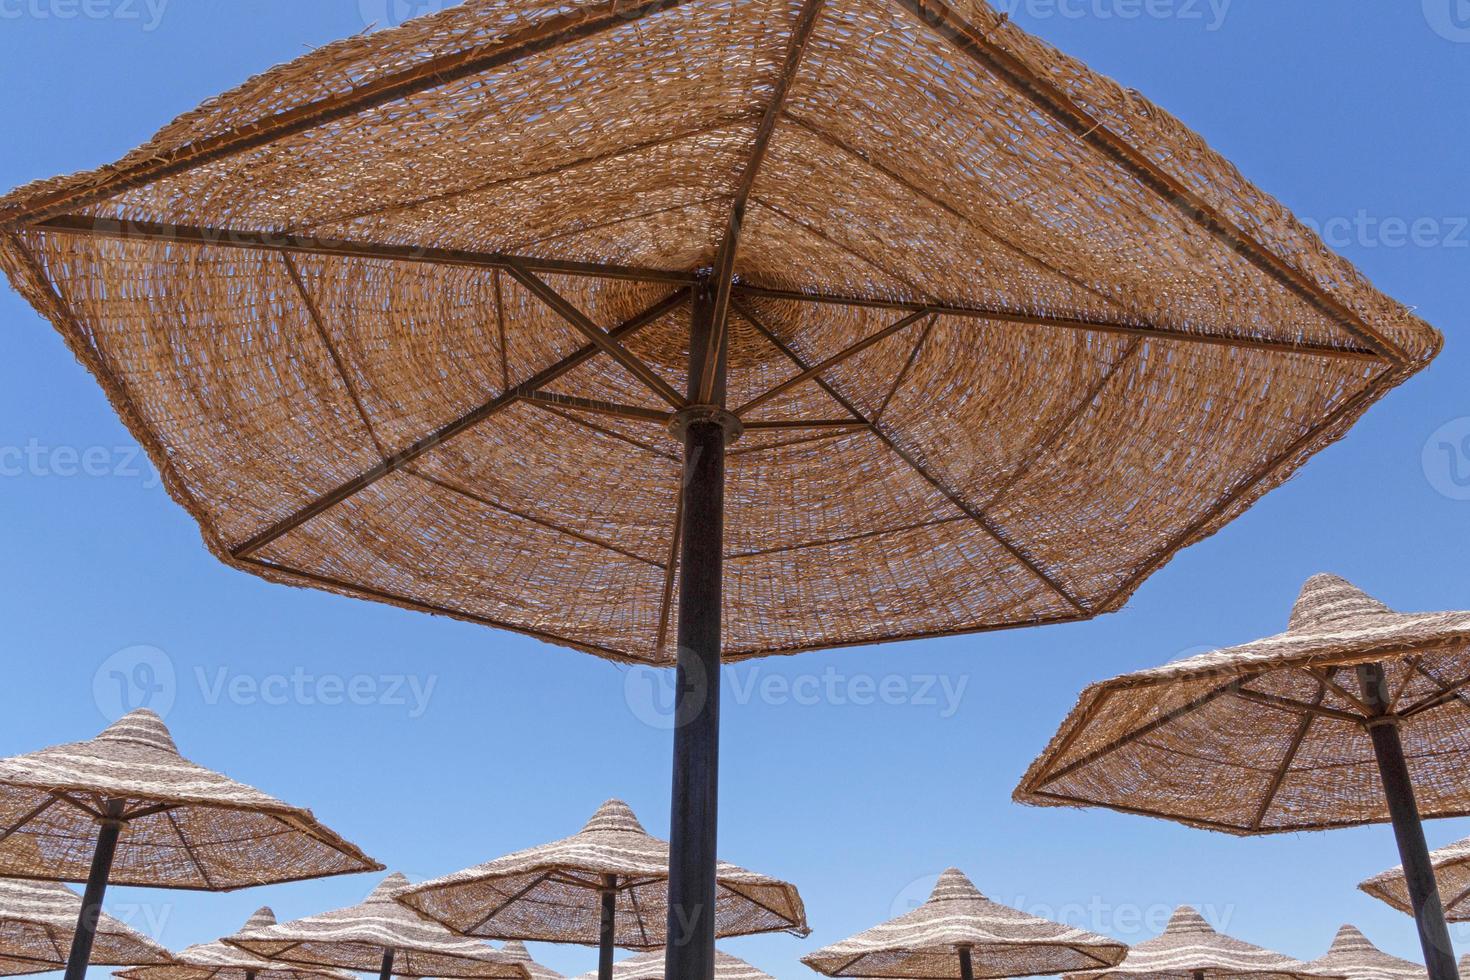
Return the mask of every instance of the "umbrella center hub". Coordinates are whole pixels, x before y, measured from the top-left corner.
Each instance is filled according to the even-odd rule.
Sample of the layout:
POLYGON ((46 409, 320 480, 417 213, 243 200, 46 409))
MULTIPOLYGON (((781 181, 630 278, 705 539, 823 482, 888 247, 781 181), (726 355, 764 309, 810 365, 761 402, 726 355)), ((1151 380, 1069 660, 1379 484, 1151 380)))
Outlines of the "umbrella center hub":
POLYGON ((690 427, 696 424, 711 423, 718 425, 723 430, 725 445, 729 446, 738 440, 743 434, 744 428, 739 418, 732 412, 722 406, 701 404, 689 406, 675 413, 669 421, 668 430, 671 436, 682 444, 690 427))

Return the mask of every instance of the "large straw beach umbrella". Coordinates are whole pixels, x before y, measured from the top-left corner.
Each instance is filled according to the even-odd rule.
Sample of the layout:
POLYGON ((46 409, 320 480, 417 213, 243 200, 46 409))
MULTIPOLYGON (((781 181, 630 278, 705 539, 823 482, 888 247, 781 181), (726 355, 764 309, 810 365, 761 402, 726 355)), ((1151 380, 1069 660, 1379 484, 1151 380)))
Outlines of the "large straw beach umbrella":
MULTIPOLYGON (((59 883, 0 878, 0 975, 20 975, 54 971, 65 967, 82 906, 82 898, 59 883)), ((156 942, 109 915, 99 912, 96 917, 91 958, 94 963, 105 965, 168 964, 172 962, 171 954, 156 942)))
POLYGON ((531 980, 565 980, 565 976, 534 961, 525 945, 516 939, 503 944, 500 950, 503 957, 513 962, 518 963, 525 967, 530 976, 531 980))
MULTIPOLYGON (((666 976, 663 951, 659 950, 630 958, 616 964, 612 974, 614 980, 663 980, 666 976)), ((774 980, 776 979, 746 962, 716 949, 714 980, 774 980)), ((599 971, 593 971, 578 977, 577 980, 599 980, 599 971)))
MULTIPOLYGON (((268 959, 220 941, 189 946, 174 955, 174 962, 155 966, 143 966, 113 972, 115 976, 130 980, 356 980, 353 975, 341 970, 268 959)), ((249 917, 242 928, 247 931, 275 925, 277 920, 271 907, 262 907, 249 917)))
MULTIPOLYGON (((1470 837, 1430 852, 1428 856, 1433 872, 1445 918, 1450 922, 1470 922, 1470 837)), ((1360 889, 1402 911, 1413 915, 1414 907, 1403 865, 1379 873, 1359 884, 1360 889)))
POLYGON ((328 45, 209 101, 110 168, 34 183, 0 200, 0 266, 89 368, 220 559, 251 574, 518 631, 626 663, 678 667, 669 914, 694 927, 670 930, 669 974, 707 980, 713 968, 720 662, 726 659, 1088 619, 1114 610, 1180 549, 1218 530, 1346 431, 1370 405, 1432 360, 1442 341, 1167 112, 1026 34, 981 0, 587 0, 556 8, 514 0, 472 0, 398 27, 328 45))
POLYGON ((277 924, 249 926, 222 941, 265 958, 359 972, 376 973, 383 980, 396 976, 417 979, 429 977, 469 980, 527 980, 529 970, 482 942, 463 938, 419 916, 393 899, 410 883, 404 875, 395 872, 384 878, 360 904, 277 924))
POLYGON ((1181 905, 1172 915, 1163 933, 1129 949, 1126 957, 1116 966, 1103 970, 1068 974, 1065 980, 1317 980, 1321 978, 1347 978, 1359 980, 1357 975, 1333 969, 1320 969, 1283 955, 1218 932, 1193 908, 1181 905))
POLYGON ((367 871, 381 867, 355 847, 318 822, 308 809, 297 808, 181 757, 164 722, 153 712, 141 708, 124 716, 92 740, 52 747, 0 760, 0 875, 27 879, 86 882, 65 980, 83 980, 94 940, 93 929, 108 884, 217 891, 367 871))
POLYGON ((1420 818, 1470 814, 1470 784, 1464 777, 1470 746, 1470 612, 1399 614, 1335 575, 1316 575, 1305 584, 1284 633, 1092 685, 1021 781, 1015 799, 1039 805, 1097 805, 1242 835, 1325 829, 1392 821, 1431 979, 1455 980, 1455 964, 1420 818))
POLYGON ((1122 942, 1036 917, 986 899, 963 873, 951 867, 942 874, 930 898, 923 905, 892 920, 804 957, 801 961, 818 972, 831 977, 910 978, 917 980, 966 980, 1031 976, 1110 966, 1120 961, 1128 950, 1122 942))
POLYGON ((1377 948, 1354 925, 1342 925, 1325 955, 1306 964, 1308 968, 1325 973, 1342 975, 1352 980, 1424 980, 1427 975, 1425 968, 1417 963, 1394 956, 1377 948))
MULTIPOLYGON (((669 935, 669 844, 648 834, 625 802, 613 799, 603 804, 578 834, 410 887, 397 900, 463 935, 599 945, 599 972, 603 980, 611 978, 616 947, 646 950, 664 947, 669 935)), ((801 937, 809 934, 803 903, 794 885, 720 861, 716 867, 715 930, 721 938, 785 930, 801 937)))

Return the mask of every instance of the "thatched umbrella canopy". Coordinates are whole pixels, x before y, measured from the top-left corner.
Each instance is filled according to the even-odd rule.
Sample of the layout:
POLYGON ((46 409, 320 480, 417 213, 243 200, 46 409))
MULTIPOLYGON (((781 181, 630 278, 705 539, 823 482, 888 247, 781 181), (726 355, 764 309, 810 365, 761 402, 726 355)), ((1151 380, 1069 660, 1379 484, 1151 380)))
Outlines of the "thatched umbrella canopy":
POLYGON ((531 980, 565 980, 565 976, 534 961, 525 945, 516 939, 503 944, 500 950, 502 956, 509 960, 525 967, 530 976, 531 980))
MULTIPOLYGON (((1428 853, 1446 919, 1451 922, 1470 922, 1470 837, 1428 853)), ((1402 911, 1413 914, 1413 905, 1403 867, 1400 865, 1367 879, 1359 885, 1360 889, 1402 911)))
POLYGON ((292 806, 181 757, 162 719, 142 708, 127 715, 89 741, 59 745, 0 761, 0 875, 26 879, 87 882, 67 970, 67 980, 83 980, 92 942, 89 921, 101 907, 107 884, 220 891, 378 869, 377 862, 318 822, 309 810, 292 806))
POLYGON ((1066 980, 1320 980, 1324 978, 1350 978, 1356 980, 1355 975, 1335 970, 1318 969, 1286 956, 1217 932, 1194 908, 1182 906, 1176 909, 1163 933, 1131 948, 1119 964, 1109 969, 1068 975, 1066 980))
MULTIPOLYGON (((82 898, 61 884, 0 878, 0 975, 10 976, 55 971, 65 967, 82 906, 82 898)), ((156 942, 109 915, 98 912, 90 961, 102 965, 169 964, 173 961, 169 952, 156 942)))
POLYGON ((1307 966, 1315 971, 1340 974, 1351 980, 1425 980, 1427 973, 1423 965, 1391 955, 1377 948, 1354 926, 1345 924, 1339 929, 1329 950, 1324 956, 1308 962, 1307 966))
POLYGON ((474 980, 526 980, 528 970, 485 943, 457 936, 441 926, 419 916, 395 900, 395 896, 410 885, 404 874, 392 873, 380 882, 361 904, 273 925, 249 926, 222 941, 268 959, 377 974, 384 980, 397 976, 416 979, 430 977, 474 980))
POLYGON ((722 659, 1079 620, 1115 610, 1175 553, 1232 520, 1434 357, 1442 341, 1167 112, 1038 41, 980 0, 591 0, 563 10, 512 0, 473 0, 398 27, 325 46, 203 104, 110 168, 31 184, 0 200, 0 267, 92 372, 221 560, 255 575, 515 630, 628 663, 681 665, 670 912, 698 925, 670 943, 670 973, 700 980, 712 970, 718 695, 722 659))
MULTIPOLYGON (((220 941, 189 946, 175 954, 174 963, 115 971, 114 975, 129 980, 357 980, 352 974, 340 970, 268 959, 220 941)), ((250 916, 242 927, 242 931, 251 931, 275 925, 277 921, 272 908, 262 907, 250 916)))
MULTIPOLYGON (((662 950, 633 957, 615 964, 612 976, 616 980, 664 980, 666 974, 662 950)), ((714 980, 774 980, 776 979, 746 962, 716 949, 714 980)), ((576 980, 598 980, 599 974, 595 971, 579 976, 576 980)))
MULTIPOLYGON (((669 843, 648 835, 626 803, 614 799, 603 804, 578 834, 410 887, 397 900, 463 935, 599 945, 603 980, 607 980, 615 947, 643 950, 663 948, 668 938, 669 843)), ((804 905, 794 885, 720 861, 716 869, 715 932, 722 938, 783 930, 802 937, 808 934, 804 905)))
POLYGON ((802 958, 802 963, 830 977, 911 978, 918 980, 964 980, 1033 976, 1109 966, 1121 961, 1128 948, 1119 941, 1030 915, 986 899, 963 873, 953 867, 942 874, 930 898, 915 910, 802 958))
POLYGON ((1470 814, 1470 785, 1463 777, 1470 753, 1464 734, 1470 718, 1470 612, 1399 614, 1337 576, 1316 575, 1305 584, 1284 633, 1089 686, 1044 753, 1031 765, 1015 794, 1016 800, 1041 805, 1099 805, 1242 835, 1311 830, 1393 821, 1431 978, 1456 978, 1455 964, 1419 817, 1470 814))

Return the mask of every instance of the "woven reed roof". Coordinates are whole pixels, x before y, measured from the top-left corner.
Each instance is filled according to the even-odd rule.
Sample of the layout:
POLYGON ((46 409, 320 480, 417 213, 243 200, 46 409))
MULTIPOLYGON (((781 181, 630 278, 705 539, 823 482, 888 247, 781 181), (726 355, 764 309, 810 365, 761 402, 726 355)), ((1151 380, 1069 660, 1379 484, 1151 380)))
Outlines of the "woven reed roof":
MULTIPOLYGON (((268 959, 220 941, 189 946, 174 955, 174 962, 166 965, 138 967, 115 972, 116 976, 131 980, 356 980, 353 974, 324 967, 302 965, 268 959)), ((250 916, 241 929, 246 932, 275 925, 277 920, 272 909, 264 906, 250 916)))
MULTIPOLYGON (((668 842, 649 836, 625 802, 613 800, 603 804, 578 834, 411 887, 398 896, 398 901, 462 934, 491 938, 514 938, 566 943, 597 944, 600 934, 601 891, 606 876, 613 876, 617 893, 614 946, 644 951, 664 946, 667 932, 668 842)), ((720 861, 716 867, 715 934, 724 937, 779 931, 808 935, 804 905, 794 885, 720 861)))
POLYGON ((746 425, 728 465, 725 654, 734 657, 1082 619, 1113 610, 1179 549, 1214 532, 1283 480, 1437 353, 1442 341, 1168 113, 1023 32, 981 0, 472 0, 437 14, 321 48, 204 103, 112 167, 28 185, 0 200, 0 267, 92 372, 221 560, 256 575, 516 630, 623 661, 671 662, 680 461, 664 423, 684 399, 690 288, 711 288, 731 339, 729 401, 746 425))
POLYGON ((297 808, 181 757, 162 719, 142 708, 123 717, 92 740, 60 745, 0 761, 0 874, 13 877, 86 882, 97 837, 97 821, 107 812, 126 820, 109 878, 111 884, 224 891, 243 887, 374 870, 381 867, 352 844, 319 823, 308 809, 297 808))
POLYGON ((1427 972, 1424 966, 1386 953, 1375 946, 1353 925, 1343 925, 1339 930, 1328 952, 1323 956, 1306 964, 1310 969, 1341 974, 1351 980, 1425 980, 1427 972))
POLYGON ((564 976, 534 961, 525 945, 516 939, 503 944, 500 950, 503 957, 525 967, 530 976, 531 980, 565 980, 564 976))
MULTIPOLYGON (((630 958, 614 964, 613 980, 664 980, 665 974, 664 952, 659 950, 630 958)), ((775 980, 771 976, 744 961, 716 949, 714 956, 714 980, 775 980)), ((575 980, 598 980, 597 971, 590 971, 575 980)))
POLYGON ((976 979, 1040 975, 1114 964, 1123 958, 1127 948, 1122 942, 1026 914, 989 900, 957 868, 944 871, 930 898, 923 905, 893 920, 803 957, 802 962, 826 976, 944 980, 961 977, 959 947, 970 946, 976 979))
POLYGON ((1176 909, 1163 933, 1128 950, 1127 956, 1116 967, 1106 970, 1068 975, 1067 980, 1103 980, 1110 977, 1119 980, 1197 980, 1197 974, 1203 973, 1208 980, 1295 980, 1349 976, 1343 973, 1316 969, 1294 959, 1217 932, 1194 908, 1183 906, 1176 909))
MULTIPOLYGON (((1470 921, 1470 837, 1429 853, 1447 922, 1470 921)), ((1412 914, 1412 906, 1401 866, 1397 866, 1365 880, 1358 886, 1362 890, 1404 912, 1412 914)))
POLYGON ((1470 784, 1462 777, 1470 757, 1470 612, 1397 613, 1337 576, 1319 575, 1307 581, 1284 633, 1095 684, 1086 690, 1043 754, 1032 764, 1014 795, 1018 801, 1041 805, 1099 805, 1239 834, 1321 829, 1389 820, 1366 720, 1374 711, 1364 701, 1354 665, 1381 662, 1386 672, 1389 713, 1397 717, 1419 806, 1425 818, 1470 814, 1470 784))
MULTIPOLYGON (((0 878, 0 975, 20 975, 60 970, 65 966, 81 909, 81 898, 65 886, 53 883, 0 878)), ((91 959, 93 965, 169 964, 172 960, 168 951, 156 942, 104 912, 99 916, 91 959)))
POLYGON ((406 877, 396 872, 383 879, 361 904, 278 924, 244 929, 223 941, 263 957, 362 972, 378 973, 386 949, 395 951, 393 975, 411 978, 438 977, 525 980, 528 970, 485 943, 457 936, 435 923, 419 917, 393 898, 410 885, 406 877))

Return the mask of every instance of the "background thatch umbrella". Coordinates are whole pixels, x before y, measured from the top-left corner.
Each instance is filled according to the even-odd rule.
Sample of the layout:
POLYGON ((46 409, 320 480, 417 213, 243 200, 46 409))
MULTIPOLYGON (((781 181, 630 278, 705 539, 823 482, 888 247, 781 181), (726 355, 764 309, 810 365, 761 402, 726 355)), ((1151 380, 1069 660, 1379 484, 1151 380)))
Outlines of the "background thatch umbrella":
MULTIPOLYGON (((602 980, 610 978, 615 947, 646 950, 664 947, 668 934, 669 843, 648 835, 626 803, 614 799, 603 804, 578 834, 408 888, 397 900, 463 935, 599 945, 602 980)), ((794 885, 720 861, 716 870, 715 931, 721 938, 784 930, 803 937, 808 934, 803 903, 794 885)))
POLYGON ((243 929, 222 941, 266 958, 378 974, 382 980, 395 976, 414 978, 436 977, 475 980, 525 980, 529 971, 487 944, 457 936, 395 901, 394 896, 410 885, 406 877, 394 872, 378 884, 361 904, 277 924, 243 929))
POLYGON ((941 876, 930 898, 920 908, 802 958, 802 962, 819 972, 831 977, 910 978, 917 980, 965 980, 1043 975, 1112 965, 1122 959, 1128 948, 1121 942, 1027 914, 986 899, 960 870, 948 869, 941 876))
MULTIPOLYGON (((616 964, 612 975, 615 980, 664 980, 666 974, 662 950, 633 957, 616 964)), ((716 949, 715 956, 715 980, 774 980, 774 978, 746 962, 716 949)), ((598 980, 599 973, 595 971, 580 976, 577 980, 598 980)))
MULTIPOLYGON (((351 973, 328 968, 267 959, 221 941, 189 946, 178 952, 170 964, 115 971, 115 975, 129 980, 356 980, 351 973)), ((269 907, 262 907, 250 916, 241 931, 253 931, 277 924, 275 914, 269 907)))
POLYGON ((1377 948, 1354 926, 1345 924, 1339 929, 1328 952, 1321 957, 1306 963, 1307 967, 1315 972, 1340 974, 1351 980, 1424 980, 1427 974, 1425 968, 1419 964, 1389 954, 1377 948))
POLYGON ((1319 978, 1356 978, 1344 972, 1313 968, 1297 960, 1217 932, 1194 908, 1182 906, 1176 909, 1163 933, 1131 948, 1120 964, 1105 970, 1067 975, 1066 980, 1315 980, 1319 978))
MULTIPOLYGON (((61 884, 0 878, 0 975, 19 975, 53 971, 65 967, 82 905, 81 897, 61 884)), ((98 911, 91 957, 93 962, 104 965, 169 964, 173 958, 162 946, 111 916, 98 911)))
POLYGON ((1335 575, 1316 575, 1305 584, 1285 633, 1092 685, 1016 789, 1017 800, 1044 805, 1100 805, 1243 835, 1323 829, 1392 820, 1430 976, 1438 980, 1458 976, 1419 817, 1470 814, 1470 784, 1463 776, 1470 752, 1470 612, 1399 614, 1335 575))
MULTIPOLYGON (((1428 854, 1446 920, 1452 922, 1470 921, 1470 837, 1433 851, 1428 854)), ((1402 911, 1413 914, 1414 908, 1403 866, 1401 865, 1380 873, 1359 884, 1360 889, 1402 911)))
POLYGON ((516 939, 504 943, 500 950, 503 957, 526 968, 532 980, 565 980, 565 976, 534 961, 525 945, 516 939))
POLYGON ((65 980, 83 980, 93 940, 92 927, 108 883, 215 891, 373 870, 381 867, 352 845, 319 823, 308 810, 290 805, 182 758, 162 720, 150 710, 134 710, 89 741, 66 744, 0 760, 0 875, 33 879, 87 882, 65 980))
POLYGON ((670 932, 670 974, 702 980, 713 971, 719 671, 723 659, 1083 619, 1115 610, 1174 553, 1230 521, 1434 357, 1442 341, 1168 113, 1036 40, 980 0, 590 0, 572 9, 478 0, 317 50, 203 104, 111 168, 30 185, 0 200, 0 267, 86 363, 220 558, 252 574, 509 628, 623 661, 679 666, 669 913, 698 928, 670 932))

